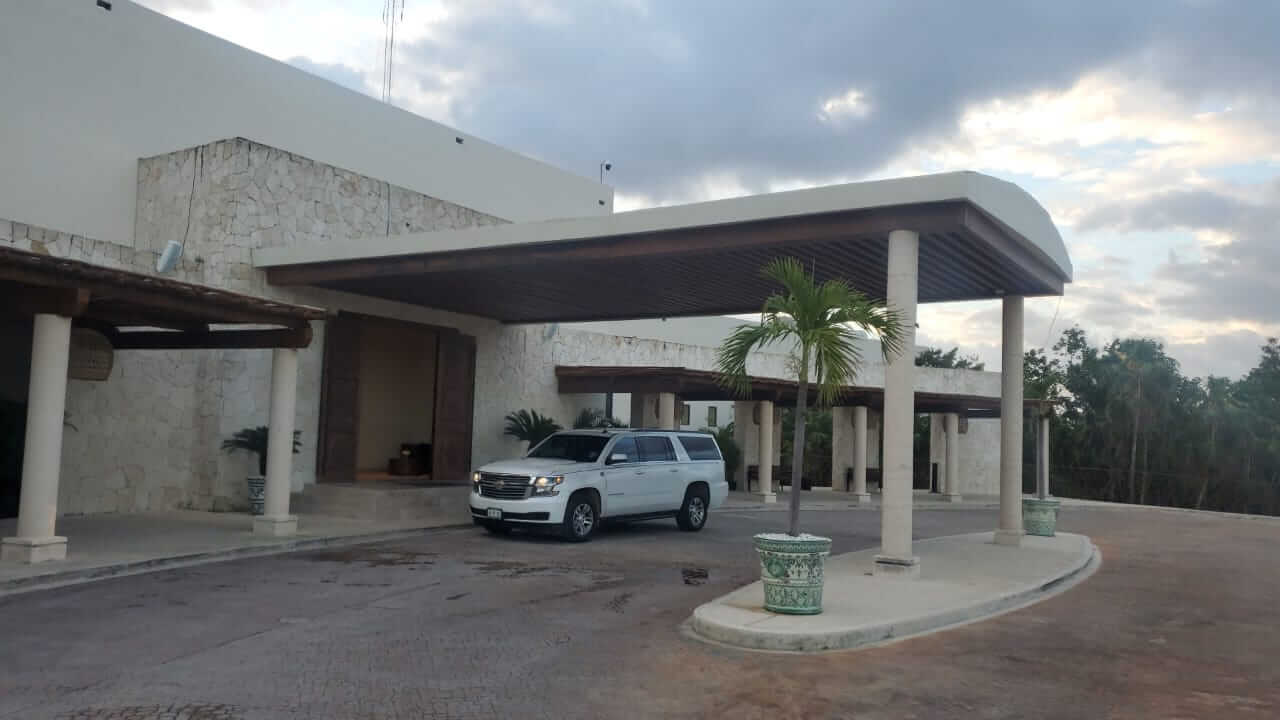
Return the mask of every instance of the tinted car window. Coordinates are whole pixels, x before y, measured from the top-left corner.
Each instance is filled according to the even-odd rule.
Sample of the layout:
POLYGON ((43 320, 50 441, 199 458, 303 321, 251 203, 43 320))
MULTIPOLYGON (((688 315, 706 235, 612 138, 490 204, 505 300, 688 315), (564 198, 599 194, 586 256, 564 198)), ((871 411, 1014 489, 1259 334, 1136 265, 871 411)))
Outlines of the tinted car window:
POLYGON ((613 447, 609 454, 621 453, 627 456, 626 462, 637 462, 639 458, 634 438, 628 436, 619 439, 613 447))
POLYGON ((641 436, 636 438, 641 462, 670 461, 676 460, 674 450, 670 442, 666 437, 656 436, 641 436))
POLYGON ((562 459, 578 462, 596 462, 609 438, 605 436, 596 436, 565 434, 557 434, 549 437, 527 455, 532 458, 547 458, 562 459))
POLYGON ((684 448, 691 460, 720 460, 721 456, 713 439, 706 436, 678 436, 679 441, 684 448))

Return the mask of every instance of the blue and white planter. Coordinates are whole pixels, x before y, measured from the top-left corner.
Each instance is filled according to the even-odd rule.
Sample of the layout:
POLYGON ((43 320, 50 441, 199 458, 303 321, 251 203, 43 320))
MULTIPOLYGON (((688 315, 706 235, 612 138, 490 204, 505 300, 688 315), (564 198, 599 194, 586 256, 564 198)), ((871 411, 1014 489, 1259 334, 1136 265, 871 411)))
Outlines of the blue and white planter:
POLYGON ((259 516, 264 514, 265 494, 265 476, 251 476, 247 478, 248 496, 250 507, 250 511, 252 515, 259 516))
POLYGON ((824 562, 830 552, 831 542, 829 538, 806 534, 795 536, 782 533, 755 534, 753 540, 761 562, 761 573, 765 599, 764 606, 767 611, 783 614, 809 615, 821 613, 824 578, 824 562))

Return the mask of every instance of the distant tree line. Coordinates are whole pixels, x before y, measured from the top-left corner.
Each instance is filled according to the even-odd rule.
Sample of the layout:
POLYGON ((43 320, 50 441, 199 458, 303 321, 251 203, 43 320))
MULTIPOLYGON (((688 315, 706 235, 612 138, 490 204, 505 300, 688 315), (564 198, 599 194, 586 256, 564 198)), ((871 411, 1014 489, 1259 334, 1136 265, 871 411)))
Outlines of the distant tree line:
MULTIPOLYGON (((1274 337, 1261 347, 1259 363, 1238 381, 1223 377, 1187 377, 1159 341, 1142 338, 1115 339, 1102 346, 1091 346, 1080 327, 1066 330, 1050 351, 1035 348, 1025 354, 1025 396, 1058 400, 1050 431, 1051 482, 1055 494, 1070 497, 1272 515, 1280 514, 1280 347, 1274 337)), ((1033 423, 1027 423, 1024 463, 1031 464, 1033 423)), ((1026 472, 1024 484, 1030 489, 1031 472, 1026 472)))
MULTIPOLYGON (((1159 341, 1142 338, 1114 339, 1104 345, 1092 346, 1080 327, 1067 329, 1050 349, 1037 348, 1025 352, 1025 397, 1055 399, 1050 435, 1051 489, 1058 496, 1280 516, 1280 342, 1272 337, 1261 348, 1258 364, 1239 380, 1215 376, 1188 378, 1159 341)), ((817 484, 826 484, 830 475, 831 411, 810 408, 805 475, 817 484)), ((976 357, 960 355, 958 349, 925 348, 916 357, 917 366, 984 369, 976 357)), ((928 415, 917 416, 914 443, 917 487, 928 486, 928 415)), ((1023 448, 1024 490, 1034 490, 1034 422, 1025 422, 1023 448)), ((784 411, 783 457, 790 457, 789 427, 793 419, 784 411)))

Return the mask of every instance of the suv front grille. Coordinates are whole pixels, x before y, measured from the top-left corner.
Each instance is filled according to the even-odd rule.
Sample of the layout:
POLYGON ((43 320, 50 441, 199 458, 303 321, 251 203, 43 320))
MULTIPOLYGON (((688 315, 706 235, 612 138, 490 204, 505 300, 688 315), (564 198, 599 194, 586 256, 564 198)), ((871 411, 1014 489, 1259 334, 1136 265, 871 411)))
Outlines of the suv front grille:
POLYGON ((499 474, 481 473, 480 480, 480 494, 484 497, 507 500, 514 500, 525 499, 528 495, 530 488, 528 476, 499 474))

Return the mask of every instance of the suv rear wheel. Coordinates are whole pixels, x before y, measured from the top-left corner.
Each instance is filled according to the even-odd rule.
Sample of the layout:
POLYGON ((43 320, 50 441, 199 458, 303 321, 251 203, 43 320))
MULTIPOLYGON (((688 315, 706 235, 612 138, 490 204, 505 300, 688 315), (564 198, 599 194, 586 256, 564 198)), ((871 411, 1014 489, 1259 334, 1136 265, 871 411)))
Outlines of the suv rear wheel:
POLYGON ((706 523, 709 506, 707 489, 699 484, 688 488, 681 508, 676 518, 678 526, 681 530, 695 532, 701 530, 706 523))
POLYGON ((594 498, 590 493, 581 491, 572 495, 566 507, 561 533, 565 539, 575 542, 583 542, 589 540, 594 533, 599 521, 598 507, 594 498))

